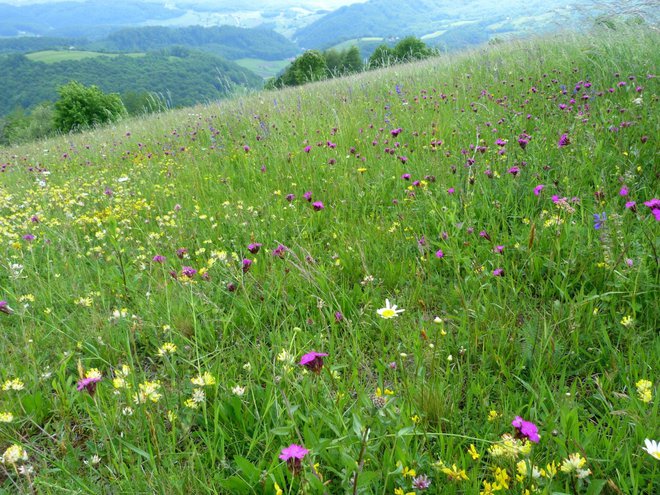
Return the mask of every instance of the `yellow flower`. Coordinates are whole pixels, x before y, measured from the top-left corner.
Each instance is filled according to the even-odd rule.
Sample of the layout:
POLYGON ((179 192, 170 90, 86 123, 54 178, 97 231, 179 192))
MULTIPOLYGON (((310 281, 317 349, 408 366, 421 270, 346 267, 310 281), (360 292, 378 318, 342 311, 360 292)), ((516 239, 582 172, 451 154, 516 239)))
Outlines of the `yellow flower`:
POLYGON ((275 495, 283 495, 283 493, 284 493, 282 489, 277 482, 274 483, 275 495))
POLYGON ((480 458, 480 455, 476 450, 475 446, 472 444, 470 444, 470 446, 468 450, 467 451, 471 456, 473 460, 476 460, 480 458))
POLYGON ((645 403, 650 403, 652 400, 652 391, 651 391, 653 383, 651 381, 644 379, 640 379, 636 384, 638 396, 641 401, 645 403))
POLYGON ((149 401, 154 402, 158 402, 162 396, 159 392, 161 386, 158 381, 154 382, 146 381, 138 385, 139 389, 138 393, 134 395, 134 401, 139 404, 141 403, 145 403, 149 401))
POLYGON ((620 322, 624 327, 628 328, 634 325, 634 319, 629 315, 625 315, 620 322))
POLYGON ((0 459, 0 463, 10 465, 14 465, 20 461, 26 461, 28 458, 27 453, 23 447, 19 445, 15 444, 6 449, 6 450, 0 459))
POLYGON ((14 417, 12 413, 10 412, 0 412, 0 423, 9 423, 13 421, 14 417))
POLYGON ((174 344, 170 342, 165 342, 158 350, 158 355, 160 356, 164 356, 168 354, 172 354, 176 352, 177 348, 178 347, 174 344))
POLYGON ((85 374, 85 378, 98 378, 98 379, 102 378, 102 373, 96 368, 90 368, 85 374))
POLYGON ((450 481, 454 481, 458 482, 466 480, 470 480, 469 479, 464 469, 459 470, 454 463, 451 468, 445 467, 440 470, 447 476, 450 481))
POLYGON ((361 167, 356 170, 361 174, 362 174, 367 171, 367 168, 361 167))
POLYGON ((511 478, 506 470, 496 467, 494 473, 495 479, 497 484, 506 489, 509 489, 509 485, 508 483, 511 478))
POLYGON ((411 478, 416 476, 416 471, 413 469, 409 469, 407 466, 403 468, 402 474, 404 478, 407 477, 411 477, 411 478))
POLYGON ((23 390, 24 388, 24 384, 20 379, 17 378, 13 379, 7 380, 3 383, 2 388, 3 391, 14 390, 23 390))
POLYGON ((211 386, 216 384, 216 378, 207 371, 200 375, 196 377, 191 379, 192 383, 197 386, 211 386))
POLYGON ((394 495, 416 495, 415 492, 403 492, 405 491, 401 488, 395 488, 394 493, 394 495))
POLYGON ((502 415, 497 412, 498 411, 492 410, 491 410, 488 415, 488 418, 487 418, 489 422, 492 422, 499 418, 502 415))
POLYGON ((580 453, 574 453, 570 454, 568 458, 563 460, 561 467, 561 471, 568 474, 580 471, 586 463, 586 459, 581 456, 580 453))
POLYGON ((548 478, 552 478, 556 475, 558 470, 557 465, 554 460, 552 462, 547 464, 545 468, 546 469, 541 469, 540 472, 541 476, 548 478))

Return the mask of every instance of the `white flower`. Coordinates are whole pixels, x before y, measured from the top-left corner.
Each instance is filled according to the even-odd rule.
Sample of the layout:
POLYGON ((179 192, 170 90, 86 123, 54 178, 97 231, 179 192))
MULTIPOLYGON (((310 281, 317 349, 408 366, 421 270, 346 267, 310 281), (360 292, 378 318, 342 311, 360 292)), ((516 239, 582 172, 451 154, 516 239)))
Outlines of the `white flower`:
POLYGON ((397 309, 397 305, 391 305, 388 299, 386 299, 386 307, 377 310, 378 315, 385 319, 390 319, 396 317, 400 313, 404 312, 404 309, 397 309))
POLYGON ((647 453, 656 459, 660 461, 660 442, 653 440, 645 439, 645 443, 646 447, 642 447, 647 453))
POLYGON ((232 388, 232 393, 237 396, 243 396, 245 392, 245 387, 242 387, 238 385, 236 385, 236 386, 232 388))

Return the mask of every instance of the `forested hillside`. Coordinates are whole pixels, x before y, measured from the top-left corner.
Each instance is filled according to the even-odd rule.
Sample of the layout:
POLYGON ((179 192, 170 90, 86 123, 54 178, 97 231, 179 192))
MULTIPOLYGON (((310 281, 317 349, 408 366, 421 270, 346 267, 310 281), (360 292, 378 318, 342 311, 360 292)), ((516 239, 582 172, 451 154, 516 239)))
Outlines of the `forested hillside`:
POLYGON ((217 99, 225 95, 234 85, 260 86, 261 78, 234 63, 209 54, 180 49, 144 54, 140 57, 118 56, 110 57, 102 56, 76 61, 65 61, 47 64, 33 61, 22 55, 10 55, 0 56, 0 85, 3 89, 0 93, 0 115, 5 114, 19 107, 28 108, 44 101, 55 100, 57 96, 56 88, 74 79, 86 85, 96 85, 104 91, 121 93, 147 91, 161 94, 167 101, 168 106, 179 107, 217 99))

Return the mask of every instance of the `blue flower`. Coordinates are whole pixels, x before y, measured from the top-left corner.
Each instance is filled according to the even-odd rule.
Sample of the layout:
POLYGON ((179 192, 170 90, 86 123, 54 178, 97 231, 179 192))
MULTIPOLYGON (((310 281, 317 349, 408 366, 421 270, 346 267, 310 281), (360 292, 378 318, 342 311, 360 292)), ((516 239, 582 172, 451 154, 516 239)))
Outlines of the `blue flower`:
POLYGON ((607 218, 605 212, 601 213, 603 214, 594 214, 594 228, 597 230, 601 229, 604 225, 605 222, 607 218))

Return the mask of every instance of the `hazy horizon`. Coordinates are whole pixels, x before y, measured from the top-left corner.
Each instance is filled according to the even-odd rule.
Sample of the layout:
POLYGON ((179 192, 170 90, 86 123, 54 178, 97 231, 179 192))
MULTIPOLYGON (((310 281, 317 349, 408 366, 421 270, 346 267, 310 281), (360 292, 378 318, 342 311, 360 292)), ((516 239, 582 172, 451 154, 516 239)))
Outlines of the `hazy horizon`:
MULTIPOLYGON (((292 6, 313 9, 323 8, 332 9, 347 5, 366 2, 368 0, 255 0, 250 7, 269 6, 292 6)), ((245 3, 235 0, 136 0, 132 3, 150 3, 174 6, 213 5, 218 7, 231 6, 231 5, 245 7, 245 3)), ((6 4, 18 6, 41 4, 71 2, 86 3, 92 0, 0 0, 0 4, 6 4)))

